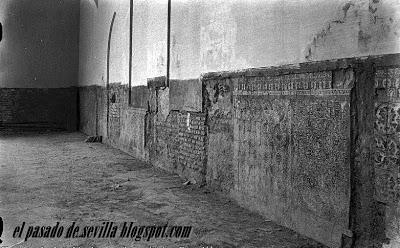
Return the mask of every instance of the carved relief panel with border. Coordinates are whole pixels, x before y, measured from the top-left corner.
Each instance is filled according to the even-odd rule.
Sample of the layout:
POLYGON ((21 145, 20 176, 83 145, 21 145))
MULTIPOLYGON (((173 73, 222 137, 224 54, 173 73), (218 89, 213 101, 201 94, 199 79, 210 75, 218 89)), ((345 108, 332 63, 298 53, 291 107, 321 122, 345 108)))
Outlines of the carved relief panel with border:
POLYGON ((375 75, 375 89, 377 97, 375 101, 375 120, 374 127, 375 149, 374 153, 375 177, 375 199, 386 204, 391 204, 399 202, 400 198, 400 110, 400 68, 378 69, 375 75))

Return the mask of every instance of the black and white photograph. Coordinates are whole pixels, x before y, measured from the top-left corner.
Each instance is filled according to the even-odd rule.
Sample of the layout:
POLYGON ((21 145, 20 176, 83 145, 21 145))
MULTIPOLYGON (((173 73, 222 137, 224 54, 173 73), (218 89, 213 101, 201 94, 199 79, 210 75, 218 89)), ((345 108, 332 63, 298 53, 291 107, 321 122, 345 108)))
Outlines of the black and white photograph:
POLYGON ((0 248, 400 248, 400 0, 0 0, 0 248))

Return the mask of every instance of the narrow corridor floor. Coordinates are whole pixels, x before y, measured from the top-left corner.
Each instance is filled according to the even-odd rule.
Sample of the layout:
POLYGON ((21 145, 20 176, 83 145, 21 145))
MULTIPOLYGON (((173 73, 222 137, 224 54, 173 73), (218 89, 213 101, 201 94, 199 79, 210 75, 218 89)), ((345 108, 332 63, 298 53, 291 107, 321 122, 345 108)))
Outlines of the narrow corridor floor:
MULTIPOLYGON (((0 247, 64 248, 135 247, 146 248, 155 247, 159 248, 199 247, 232 247, 305 248, 324 247, 313 241, 240 207, 230 200, 205 189, 190 185, 183 185, 183 181, 177 176, 155 168, 120 151, 100 143, 84 143, 85 135, 78 133, 21 133, 0 136, 0 215, 4 222, 4 230, 0 238, 3 242, 0 247), (143 238, 139 239, 138 231, 134 237, 120 237, 124 222, 138 226, 169 226, 168 231, 173 226, 193 226, 189 238, 178 238, 174 236, 166 238, 143 238), (42 238, 48 235, 47 226, 55 226, 57 222, 64 228, 60 238, 42 238), (87 235, 91 226, 105 229, 108 221, 110 232, 108 238, 99 237, 99 231, 94 238, 94 231, 87 235), (75 234, 86 237, 66 238, 68 229, 73 223, 80 228, 75 234), (25 223, 22 232, 15 229, 25 223), (36 226, 46 227, 42 230, 36 230, 36 226)), ((133 227, 129 233, 134 234, 133 227)), ((178 234, 177 229, 172 229, 178 234)))

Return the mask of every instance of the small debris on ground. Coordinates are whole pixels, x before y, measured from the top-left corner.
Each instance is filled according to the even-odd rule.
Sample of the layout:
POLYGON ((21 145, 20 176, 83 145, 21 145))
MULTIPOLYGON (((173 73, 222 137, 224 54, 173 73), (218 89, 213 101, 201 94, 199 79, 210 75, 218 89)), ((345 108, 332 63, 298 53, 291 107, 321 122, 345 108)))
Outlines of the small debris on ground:
POLYGON ((115 184, 111 185, 111 187, 114 191, 115 190, 121 187, 121 185, 119 184, 115 184))
POLYGON ((190 180, 187 181, 182 184, 186 186, 188 185, 191 185, 192 184, 190 180))
POLYGON ((85 141, 85 142, 90 143, 101 143, 102 141, 102 136, 89 136, 85 141))

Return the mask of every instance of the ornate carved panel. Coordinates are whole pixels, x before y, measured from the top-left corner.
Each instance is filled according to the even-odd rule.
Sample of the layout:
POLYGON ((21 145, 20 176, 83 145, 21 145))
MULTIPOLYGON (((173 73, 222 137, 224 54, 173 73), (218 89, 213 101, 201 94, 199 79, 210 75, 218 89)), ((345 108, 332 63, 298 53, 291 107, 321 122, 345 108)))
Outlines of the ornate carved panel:
POLYGON ((399 202, 400 198, 400 125, 400 68, 388 68, 390 69, 377 70, 375 77, 375 88, 377 95, 375 102, 375 118, 374 129, 375 149, 374 153, 375 175, 375 198, 379 201, 390 204, 399 202))
POLYGON ((246 80, 240 80, 235 87, 234 95, 267 95, 276 96, 287 95, 292 96, 297 95, 301 96, 316 95, 322 96, 331 95, 349 95, 351 89, 345 85, 333 85, 336 87, 332 87, 332 72, 317 72, 313 73, 293 74, 276 76, 258 77, 253 77, 246 80))
POLYGON ((235 145, 234 160, 237 169, 235 177, 236 188, 264 203, 268 208, 275 209, 277 218, 285 219, 291 208, 322 218, 326 221, 334 223, 339 220, 343 228, 347 228, 350 180, 350 160, 349 156, 350 134, 350 95, 352 79, 352 72, 348 72, 340 78, 333 78, 332 72, 309 73, 259 77, 241 77, 234 80, 233 115, 235 122, 234 141, 235 145))

